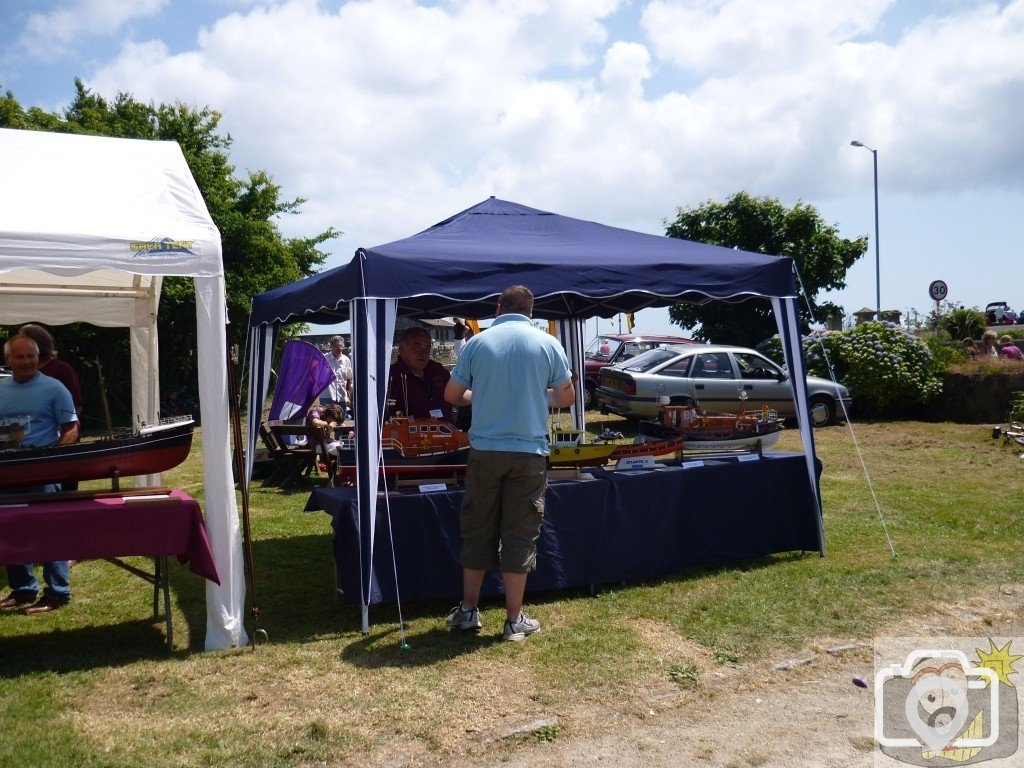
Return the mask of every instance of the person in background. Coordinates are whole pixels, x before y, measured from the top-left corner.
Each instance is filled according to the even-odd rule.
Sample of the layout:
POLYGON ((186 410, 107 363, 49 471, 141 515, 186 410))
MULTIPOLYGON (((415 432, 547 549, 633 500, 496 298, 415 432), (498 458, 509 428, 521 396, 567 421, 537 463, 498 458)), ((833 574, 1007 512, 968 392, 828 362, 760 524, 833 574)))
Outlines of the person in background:
POLYGON ((998 357, 999 353, 996 340, 996 335, 993 331, 989 330, 984 332, 982 339, 984 347, 981 354, 984 356, 993 357, 998 357))
POLYGON ((464 321, 457 317, 453 317, 454 327, 453 331, 454 343, 454 353, 457 360, 464 346, 473 335, 472 331, 468 328, 464 321))
MULTIPOLYGON (((31 337, 38 345, 40 362, 39 371, 44 374, 61 382, 70 392, 74 404, 79 427, 79 438, 81 431, 83 402, 78 374, 70 364, 58 358, 55 348, 53 337, 46 328, 37 324, 25 324, 19 329, 19 333, 31 337)), ((77 491, 79 486, 78 481, 67 481, 62 484, 62 491, 77 491)))
POLYGON ((342 336, 336 335, 329 340, 330 350, 325 356, 331 366, 334 373, 334 378, 320 399, 322 404, 333 403, 339 405, 344 413, 347 413, 352 404, 353 370, 351 360, 344 352, 344 340, 342 336))
POLYGON ((393 417, 399 412, 414 418, 427 418, 432 416, 455 424, 457 416, 455 409, 445 399, 445 389, 450 377, 448 370, 441 364, 431 359, 432 339, 425 329, 417 326, 408 328, 400 333, 398 339, 399 357, 390 369, 387 392, 388 407, 387 412, 388 417, 393 417))
POLYGON ((1024 357, 1019 347, 1015 345, 1013 338, 1008 334, 1004 334, 998 339, 999 349, 999 356, 1020 361, 1024 357))
MULTIPOLYGON (((21 442, 22 447, 42 447, 71 444, 78 440, 77 416, 71 394, 63 384, 39 372, 39 347, 30 336, 18 334, 10 338, 4 346, 5 363, 12 369, 12 377, 0 379, 0 418, 19 418, 29 426, 21 442)), ((7 577, 11 593, 0 602, 0 611, 6 612, 22 609, 29 615, 57 610, 70 602, 70 567, 67 561, 57 561, 43 564, 43 575, 46 586, 42 597, 36 602, 39 586, 32 563, 7 565, 7 577)), ((33 487, 25 487, 12 491, 8 489, 4 493, 28 493, 57 492, 60 488, 59 483, 33 487)))
POLYGON ((333 403, 325 405, 313 404, 307 412, 306 423, 311 426, 319 428, 325 432, 327 449, 336 455, 339 454, 340 441, 336 437, 336 430, 341 427, 345 417, 341 407, 333 403))
POLYGON ((536 543, 542 523, 547 482, 548 407, 562 408, 575 401, 574 380, 564 350, 552 336, 532 326, 533 294, 523 285, 507 287, 499 299, 495 322, 464 348, 444 392, 446 400, 457 407, 473 405, 472 423, 469 433, 471 447, 465 477, 465 493, 460 514, 462 544, 463 590, 461 602, 449 612, 445 625, 452 630, 478 631, 481 627, 478 602, 486 570, 500 570, 504 584, 506 616, 502 638, 518 642, 540 629, 540 623, 521 611, 527 576, 536 566, 536 543))
POLYGON ((81 422, 83 402, 78 374, 70 364, 58 358, 55 348, 54 339, 47 329, 40 325, 34 324, 25 324, 19 330, 19 334, 27 336, 35 341, 39 349, 39 371, 44 374, 61 382, 71 394, 80 426, 81 422))
POLYGON ((966 352, 972 360, 978 357, 982 353, 973 339, 969 338, 965 338, 962 343, 966 352))

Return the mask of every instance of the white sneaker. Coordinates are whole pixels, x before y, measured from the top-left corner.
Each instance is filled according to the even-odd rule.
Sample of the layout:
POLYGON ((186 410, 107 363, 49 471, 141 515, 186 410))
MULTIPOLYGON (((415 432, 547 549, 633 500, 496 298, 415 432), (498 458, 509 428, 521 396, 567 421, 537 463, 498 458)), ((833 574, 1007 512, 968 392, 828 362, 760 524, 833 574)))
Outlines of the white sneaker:
POLYGON ((482 628, 482 623, 480 619, 478 606, 468 610, 464 609, 460 603, 451 610, 446 619, 446 626, 451 630, 477 631, 482 628))
POLYGON ((521 612, 517 621, 506 620, 504 626, 503 639, 518 642, 524 640, 527 636, 540 630, 540 625, 538 621, 531 618, 523 612, 521 612))

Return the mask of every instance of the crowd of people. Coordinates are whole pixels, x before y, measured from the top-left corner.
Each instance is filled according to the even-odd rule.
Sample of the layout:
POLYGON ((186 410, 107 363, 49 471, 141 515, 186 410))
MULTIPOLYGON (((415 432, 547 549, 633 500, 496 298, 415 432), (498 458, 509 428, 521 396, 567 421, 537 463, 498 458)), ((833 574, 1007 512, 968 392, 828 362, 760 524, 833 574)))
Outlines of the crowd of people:
POLYGON ((974 359, 981 358, 1003 358, 1015 360, 1024 359, 1024 355, 1011 336, 1007 333, 999 336, 993 331, 987 330, 983 335, 980 347, 973 339, 967 338, 963 340, 964 347, 970 357, 974 359))

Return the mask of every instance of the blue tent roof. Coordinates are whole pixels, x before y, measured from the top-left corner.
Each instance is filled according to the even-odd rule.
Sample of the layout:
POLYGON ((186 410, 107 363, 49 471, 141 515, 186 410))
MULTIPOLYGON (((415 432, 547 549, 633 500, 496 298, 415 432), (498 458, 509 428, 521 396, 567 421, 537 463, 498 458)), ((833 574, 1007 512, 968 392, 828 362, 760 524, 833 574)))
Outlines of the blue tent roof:
POLYGON ((791 259, 636 232, 554 214, 492 197, 411 237, 371 248, 359 249, 350 263, 253 298, 252 325, 294 322, 331 323, 346 318, 351 298, 398 298, 400 314, 486 316, 493 314, 496 299, 505 287, 516 283, 528 286, 535 295, 535 318, 607 316, 680 302, 737 301, 753 297, 794 297, 796 292, 791 259))

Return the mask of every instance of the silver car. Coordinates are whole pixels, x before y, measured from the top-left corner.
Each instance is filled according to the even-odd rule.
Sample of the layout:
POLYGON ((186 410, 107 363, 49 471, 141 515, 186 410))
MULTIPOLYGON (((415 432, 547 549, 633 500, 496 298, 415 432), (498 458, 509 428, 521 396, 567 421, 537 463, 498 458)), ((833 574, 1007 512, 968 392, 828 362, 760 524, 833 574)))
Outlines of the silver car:
MULTIPOLYGON (((660 397, 668 397, 671 405, 695 404, 709 411, 733 412, 756 409, 766 406, 777 411, 780 416, 795 417, 795 408, 789 376, 783 368, 754 350, 738 347, 711 345, 673 345, 652 350, 601 371, 601 381, 594 395, 601 411, 631 417, 657 417, 660 397)), ((843 403, 848 411, 851 401, 847 388, 822 378, 808 376, 811 424, 818 426, 834 423, 843 403)))

